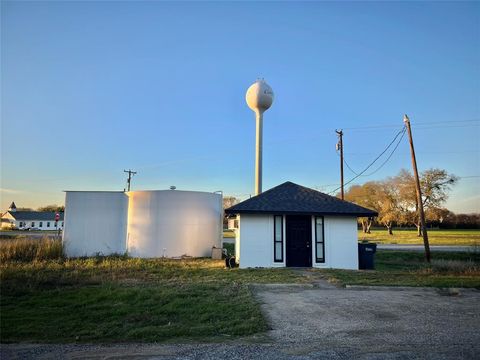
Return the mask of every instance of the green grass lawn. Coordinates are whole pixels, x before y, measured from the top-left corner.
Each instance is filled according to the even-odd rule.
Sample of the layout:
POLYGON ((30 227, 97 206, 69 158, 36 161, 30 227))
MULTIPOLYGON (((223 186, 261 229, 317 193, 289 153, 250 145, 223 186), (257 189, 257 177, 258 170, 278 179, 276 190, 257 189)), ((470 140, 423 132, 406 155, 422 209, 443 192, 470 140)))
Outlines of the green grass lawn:
MULTIPOLYGON (((225 269, 224 261, 207 259, 137 259, 124 257, 98 257, 83 259, 62 259, 53 241, 33 240, 25 245, 15 239, 16 245, 1 243, 2 260, 0 264, 0 342, 7 342, 151 342, 200 340, 205 341, 223 341, 267 331, 267 324, 249 288, 249 283, 306 283, 313 279, 290 269, 225 269)), ((433 262, 429 265, 424 262, 422 252, 378 251, 376 255, 377 270, 373 271, 311 270, 310 274, 339 284, 456 287, 480 287, 480 252, 460 253, 433 253, 433 262)), ((231 243, 228 250, 233 253, 235 247, 231 243)))
MULTIPOLYGON (((440 230, 432 229, 428 231, 429 243, 432 245, 457 245, 480 246, 480 230, 440 230)), ((373 229, 370 234, 365 234, 360 230, 358 233, 359 240, 366 240, 378 243, 387 244, 423 244, 423 237, 417 237, 417 230, 409 230, 393 229, 393 235, 388 235, 387 230, 373 229)))
POLYGON ((179 260, 158 259, 153 260, 113 257, 70 260, 54 260, 30 262, 4 262, 0 265, 1 275, 1 322, 0 326, 1 342, 29 341, 34 342, 117 342, 140 341, 146 342, 194 340, 223 340, 238 336, 245 336, 265 331, 267 325, 248 287, 248 283, 272 283, 299 282, 307 280, 287 269, 224 269, 224 262, 205 259, 179 260))
POLYGON ((445 287, 467 287, 480 289, 480 252, 470 252, 466 253, 454 252, 433 252, 431 265, 426 263, 422 252, 381 250, 375 254, 375 270, 354 271, 330 269, 326 270, 311 270, 315 274, 332 282, 344 285, 405 286, 445 287))

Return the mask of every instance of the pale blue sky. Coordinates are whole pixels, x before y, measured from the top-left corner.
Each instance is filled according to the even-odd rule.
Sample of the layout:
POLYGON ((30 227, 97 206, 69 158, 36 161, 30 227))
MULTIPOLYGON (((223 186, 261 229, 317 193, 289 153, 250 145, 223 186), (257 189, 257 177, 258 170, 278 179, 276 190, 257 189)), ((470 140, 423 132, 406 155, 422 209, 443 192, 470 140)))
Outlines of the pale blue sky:
MULTIPOLYGON (((276 99, 264 118, 264 190, 288 180, 330 192, 339 182, 335 128, 344 128, 346 161, 359 172, 387 145, 401 126, 404 112, 411 116, 420 170, 439 166, 459 176, 480 176, 480 4, 472 2, 368 2, 250 3, 82 2, 1 2, 1 209, 13 200, 21 207, 63 202, 63 190, 122 190, 125 186, 124 168, 139 171, 133 182, 133 189, 164 189, 174 184, 180 189, 215 191, 244 198, 253 193, 255 117, 245 103, 244 92, 257 77, 264 77, 274 90, 276 99)), ((453 211, 480 211, 480 177, 461 178, 447 205, 453 211)), ((402 168, 411 169, 408 145, 405 138, 390 161, 374 175, 357 179, 356 183, 393 176, 402 168)), ((354 176, 346 169, 347 180, 354 176)))

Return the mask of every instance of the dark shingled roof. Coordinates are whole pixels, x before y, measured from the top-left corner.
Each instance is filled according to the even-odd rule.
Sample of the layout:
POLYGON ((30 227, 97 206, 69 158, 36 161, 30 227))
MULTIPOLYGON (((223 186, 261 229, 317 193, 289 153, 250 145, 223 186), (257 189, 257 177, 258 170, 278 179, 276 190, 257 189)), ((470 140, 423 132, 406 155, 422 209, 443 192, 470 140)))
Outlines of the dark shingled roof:
POLYGON ((291 182, 286 182, 267 191, 233 206, 225 210, 225 214, 255 214, 259 213, 278 214, 304 214, 327 215, 350 215, 360 217, 369 217, 378 216, 377 212, 317 191, 291 182))
MULTIPOLYGON (((9 211, 8 213, 14 217, 16 221, 55 221, 55 212, 51 212, 29 211, 9 211)), ((65 213, 61 212, 59 213, 60 217, 60 221, 64 221, 64 214, 65 213)))

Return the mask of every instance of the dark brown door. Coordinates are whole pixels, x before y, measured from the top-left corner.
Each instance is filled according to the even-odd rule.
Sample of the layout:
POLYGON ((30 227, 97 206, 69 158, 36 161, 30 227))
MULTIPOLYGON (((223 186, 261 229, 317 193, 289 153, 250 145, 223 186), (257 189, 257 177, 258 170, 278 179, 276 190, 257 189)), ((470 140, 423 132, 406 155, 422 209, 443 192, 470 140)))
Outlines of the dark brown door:
POLYGON ((311 236, 311 216, 286 216, 286 267, 309 267, 312 265, 311 236))

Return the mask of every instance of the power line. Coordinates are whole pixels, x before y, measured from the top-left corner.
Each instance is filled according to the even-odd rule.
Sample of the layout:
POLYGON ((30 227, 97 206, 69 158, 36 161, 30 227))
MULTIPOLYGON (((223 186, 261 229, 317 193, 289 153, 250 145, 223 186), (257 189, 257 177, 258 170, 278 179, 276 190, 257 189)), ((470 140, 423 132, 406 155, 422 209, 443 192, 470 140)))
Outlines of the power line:
POLYGON ((368 174, 362 175, 363 176, 370 176, 374 174, 380 170, 390 159, 398 147, 406 132, 406 128, 405 127, 399 140, 392 151, 387 158, 377 169, 372 172, 368 174))
POLYGON ((344 162, 347 167, 354 175, 358 175, 358 173, 352 169, 348 163, 347 163, 345 159, 344 158, 344 162))
MULTIPOLYGON (((388 150, 401 134, 405 132, 405 127, 403 127, 395 136, 393 139, 387 146, 370 164, 362 171, 353 178, 343 185, 347 185, 352 182, 359 177, 369 169, 384 153, 388 150)), ((328 193, 330 194, 335 193, 338 189, 339 191, 340 187, 328 193)))
MULTIPOLYGON (((447 121, 443 121, 421 122, 416 122, 414 127, 430 125, 435 125, 448 124, 452 126, 457 126, 454 124, 464 123, 480 122, 480 119, 469 119, 469 120, 447 121)), ((349 130, 369 129, 382 128, 393 128, 398 126, 398 124, 379 124, 377 125, 366 126, 354 127, 345 127, 342 129, 349 130)), ((479 126, 477 125, 466 125, 468 124, 462 125, 460 124, 460 126, 479 126)))
MULTIPOLYGON (((335 186, 339 186, 339 183, 334 183, 336 184, 324 184, 313 186, 314 189, 318 190, 322 188, 335 186)), ((480 178, 480 175, 470 175, 466 176, 456 176, 460 179, 475 178, 480 178)), ((364 195, 360 196, 361 197, 364 195)))

